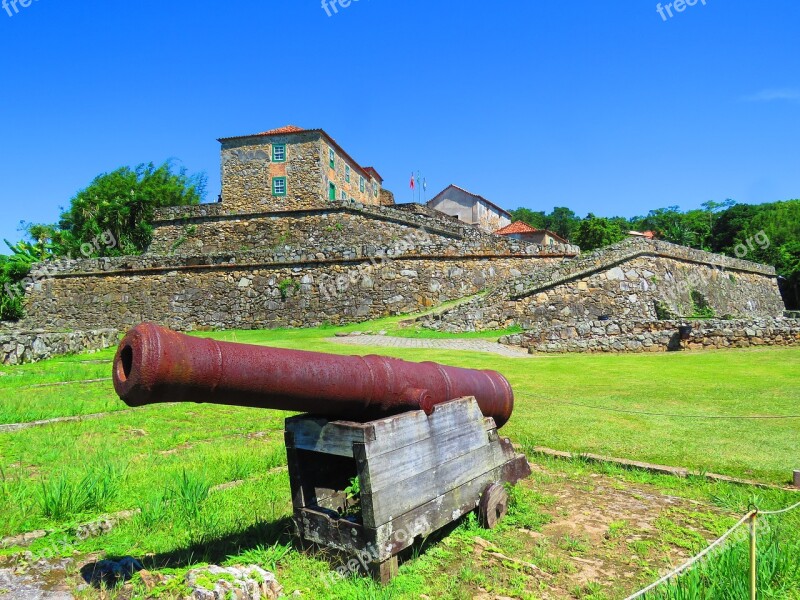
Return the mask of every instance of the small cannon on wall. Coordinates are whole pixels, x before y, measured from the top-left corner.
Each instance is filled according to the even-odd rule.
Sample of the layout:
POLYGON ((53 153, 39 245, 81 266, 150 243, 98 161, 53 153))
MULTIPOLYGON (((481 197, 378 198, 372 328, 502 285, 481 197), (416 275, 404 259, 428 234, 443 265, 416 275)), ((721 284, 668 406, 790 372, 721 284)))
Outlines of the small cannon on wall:
POLYGON ((497 372, 450 367, 428 362, 419 364, 381 356, 341 356, 223 342, 187 336, 146 322, 130 331, 121 342, 113 366, 115 391, 132 408, 162 402, 199 402, 303 412, 307 414, 287 419, 285 436, 297 534, 302 540, 336 548, 352 555, 377 578, 387 582, 397 569, 397 554, 411 545, 416 537, 428 535, 478 507, 483 523, 490 527, 505 514, 508 499, 502 483, 515 483, 531 474, 526 458, 515 453, 509 441, 500 438, 496 430, 508 421, 513 411, 513 393, 507 380, 497 372), (351 503, 353 486, 360 490, 358 513, 353 513, 351 503))

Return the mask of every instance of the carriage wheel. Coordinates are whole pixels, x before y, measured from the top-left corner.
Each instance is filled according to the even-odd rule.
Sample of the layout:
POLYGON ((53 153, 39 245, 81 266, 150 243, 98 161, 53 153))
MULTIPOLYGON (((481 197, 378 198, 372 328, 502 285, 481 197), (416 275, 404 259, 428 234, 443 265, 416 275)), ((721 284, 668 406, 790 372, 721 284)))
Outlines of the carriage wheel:
POLYGON ((478 512, 479 519, 482 527, 489 529, 493 529, 502 518, 506 515, 508 508, 508 493, 502 484, 496 483, 491 483, 484 491, 481 497, 478 512))

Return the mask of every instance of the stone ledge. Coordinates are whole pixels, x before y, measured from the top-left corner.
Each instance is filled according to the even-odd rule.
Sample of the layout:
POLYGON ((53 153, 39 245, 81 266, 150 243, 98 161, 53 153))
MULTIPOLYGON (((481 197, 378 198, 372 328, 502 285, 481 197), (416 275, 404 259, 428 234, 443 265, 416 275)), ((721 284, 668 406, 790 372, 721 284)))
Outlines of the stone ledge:
POLYGON ((780 318, 761 318, 755 319, 720 320, 628 321, 624 320, 590 321, 569 325, 559 325, 538 328, 501 338, 500 343, 528 348, 531 353, 588 353, 657 352, 783 345, 800 345, 800 320, 780 318), (678 332, 679 327, 690 325, 692 330, 687 339, 682 340, 678 332))
POLYGON ((95 352, 118 344, 120 332, 116 329, 102 329, 81 331, 63 332, 38 330, 26 331, 3 328, 0 332, 0 364, 7 365, 16 365, 26 363, 36 362, 64 354, 74 354, 95 352))

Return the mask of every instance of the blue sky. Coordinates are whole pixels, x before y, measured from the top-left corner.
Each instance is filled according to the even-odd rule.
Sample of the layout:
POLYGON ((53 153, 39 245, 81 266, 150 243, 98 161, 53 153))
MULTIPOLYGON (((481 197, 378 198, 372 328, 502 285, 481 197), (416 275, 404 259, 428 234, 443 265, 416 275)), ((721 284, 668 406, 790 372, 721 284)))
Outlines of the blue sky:
POLYGON ((567 205, 580 214, 631 216, 671 204, 691 209, 710 199, 755 203, 800 197, 800 1, 706 0, 662 18, 651 1, 532 0, 516 2, 358 0, 328 17, 319 0, 152 1, 34 0, 29 6, 0 11, 0 118, 2 137, 0 155, 0 237, 19 239, 18 221, 54 222, 73 194, 102 172, 143 162, 177 159, 192 172, 205 171, 209 177, 209 201, 219 193, 219 137, 251 133, 287 124, 325 128, 357 161, 377 168, 400 201, 411 201, 408 179, 412 170, 426 174, 430 195, 453 182, 511 209, 522 205, 539 211, 567 205))

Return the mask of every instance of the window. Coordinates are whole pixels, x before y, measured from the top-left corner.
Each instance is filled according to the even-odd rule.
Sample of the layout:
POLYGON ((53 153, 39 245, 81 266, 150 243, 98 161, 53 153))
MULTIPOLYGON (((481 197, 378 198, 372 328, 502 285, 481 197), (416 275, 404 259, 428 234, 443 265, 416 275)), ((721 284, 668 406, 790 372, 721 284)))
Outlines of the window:
POLYGON ((330 168, 335 168, 335 153, 333 149, 331 149, 333 148, 329 149, 329 164, 330 168))
POLYGON ((378 186, 377 182, 373 181, 372 186, 373 196, 377 196, 378 194, 378 186))
POLYGON ((365 181, 363 176, 360 176, 359 186, 361 194, 365 192, 365 181))
POLYGON ((348 200, 347 199, 347 193, 344 191, 342 191, 341 194, 341 199, 344 201, 348 200))
POLYGON ((272 158, 273 162, 285 162, 286 158, 286 144, 273 144, 272 149, 272 158))
POLYGON ((332 182, 330 183, 329 184, 329 200, 334 201, 336 200, 336 188, 335 184, 332 182))
POLYGON ((286 196, 287 191, 286 186, 286 177, 274 177, 272 181, 272 186, 273 196, 286 196))
POLYGON ((346 165, 345 170, 345 179, 347 183, 350 183, 351 177, 350 175, 351 171, 350 166, 348 165, 346 165))

